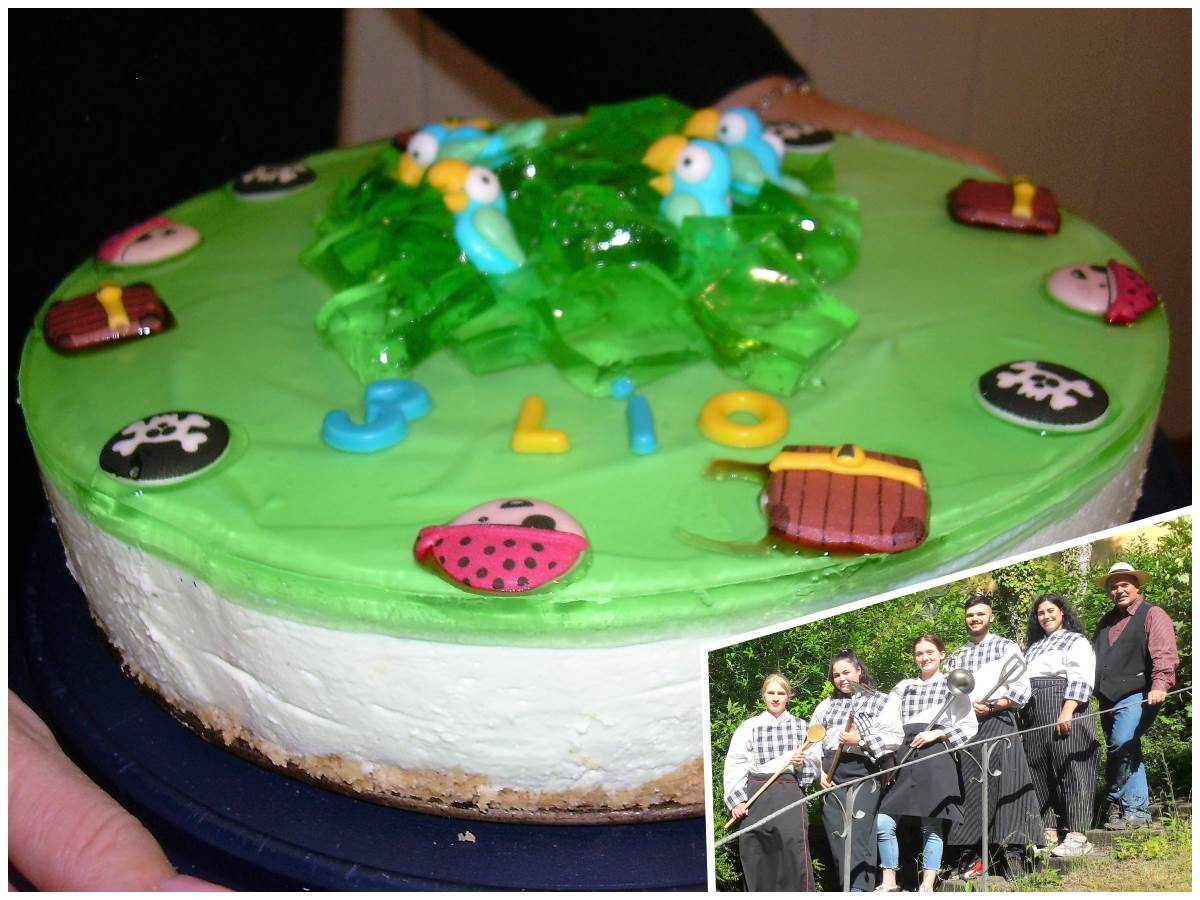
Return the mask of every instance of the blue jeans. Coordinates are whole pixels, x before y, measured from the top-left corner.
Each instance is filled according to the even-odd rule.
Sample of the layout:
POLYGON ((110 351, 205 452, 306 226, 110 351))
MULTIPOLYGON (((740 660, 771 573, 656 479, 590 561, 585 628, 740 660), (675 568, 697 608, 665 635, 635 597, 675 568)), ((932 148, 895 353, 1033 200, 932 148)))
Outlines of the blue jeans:
MULTIPOLYGON (((899 845, 896 837, 897 823, 891 816, 879 812, 876 817, 876 826, 879 843, 879 851, 880 867, 884 869, 899 869, 899 845)), ((920 821, 923 840, 922 869, 940 869, 943 850, 942 823, 940 819, 922 817, 920 821)))
POLYGON ((1140 692, 1128 696, 1112 704, 1100 697, 1101 721, 1105 735, 1107 752, 1106 779, 1108 801, 1119 804, 1122 812, 1149 816, 1149 788, 1142 757, 1141 738, 1157 716, 1160 706, 1144 704, 1145 694, 1140 692))

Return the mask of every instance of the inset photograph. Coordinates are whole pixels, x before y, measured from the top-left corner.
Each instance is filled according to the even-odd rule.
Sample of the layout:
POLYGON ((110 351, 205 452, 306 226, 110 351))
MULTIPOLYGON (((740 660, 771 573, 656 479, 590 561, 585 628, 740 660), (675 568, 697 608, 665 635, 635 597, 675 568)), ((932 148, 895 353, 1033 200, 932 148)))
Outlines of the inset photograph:
POLYGON ((917 891, 950 890, 1062 891, 1191 891, 1191 690, 1192 522, 1190 514, 1129 526, 1032 558, 1022 558, 952 581, 715 650, 708 654, 713 886, 719 891, 917 891))

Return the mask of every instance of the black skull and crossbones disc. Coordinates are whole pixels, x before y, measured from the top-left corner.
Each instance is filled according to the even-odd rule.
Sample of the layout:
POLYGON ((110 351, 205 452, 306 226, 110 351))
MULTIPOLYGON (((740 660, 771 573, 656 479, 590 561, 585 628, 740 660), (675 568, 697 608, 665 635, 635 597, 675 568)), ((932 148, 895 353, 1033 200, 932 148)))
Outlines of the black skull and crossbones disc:
POLYGON ((193 412, 165 412, 131 423, 109 439, 100 454, 99 464, 104 471, 118 478, 145 484, 167 484, 197 475, 212 466, 222 457, 229 445, 230 433, 227 424, 215 416, 193 412))
POLYGON ((978 393, 984 407, 997 416, 1013 423, 1041 431, 1083 431, 1097 427, 1106 420, 1110 405, 1109 398, 1103 387, 1096 381, 1071 368, 1042 361, 1017 361, 993 368, 978 379, 978 393))
POLYGON ((266 199, 302 189, 313 183, 316 178, 316 173, 303 163, 296 162, 284 164, 270 164, 260 165, 243 173, 233 180, 233 189, 235 193, 247 199, 266 199))

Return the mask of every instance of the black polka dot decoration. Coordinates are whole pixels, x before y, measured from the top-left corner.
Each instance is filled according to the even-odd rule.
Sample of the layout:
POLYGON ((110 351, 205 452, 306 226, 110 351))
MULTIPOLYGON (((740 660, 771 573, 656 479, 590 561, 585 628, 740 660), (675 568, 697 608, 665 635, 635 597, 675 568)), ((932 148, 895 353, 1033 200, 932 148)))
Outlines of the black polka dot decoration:
POLYGON ((303 163, 259 165, 241 174, 234 179, 233 186, 234 192, 245 199, 268 199, 303 189, 313 183, 316 178, 315 172, 303 163))
POLYGON ((1041 431, 1085 431, 1100 426, 1108 417, 1110 406, 1108 394, 1098 382, 1071 368, 1042 361, 1018 361, 999 366, 987 372, 978 379, 978 394, 984 407, 998 417, 1022 426, 1041 431))
POLYGON ((99 463, 102 470, 115 477, 145 485, 170 484, 198 475, 213 466, 226 453, 230 440, 229 428, 220 418, 206 414, 182 411, 161 413, 131 423, 109 439, 100 454, 99 463))

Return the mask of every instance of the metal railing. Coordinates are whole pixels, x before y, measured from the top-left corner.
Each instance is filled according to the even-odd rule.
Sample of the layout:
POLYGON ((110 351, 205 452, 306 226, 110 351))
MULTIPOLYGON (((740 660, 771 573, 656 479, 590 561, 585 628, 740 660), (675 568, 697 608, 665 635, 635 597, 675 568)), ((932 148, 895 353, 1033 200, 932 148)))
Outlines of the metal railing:
MULTIPOLYGON (((872 792, 880 791, 879 778, 890 778, 901 769, 920 764, 934 757, 928 756, 902 763, 882 771, 863 776, 811 793, 764 817, 753 824, 714 842, 714 851, 759 828, 799 806, 829 794, 842 810, 843 830, 834 834, 843 841, 842 892, 849 892, 851 879, 853 820, 865 818, 865 811, 857 810, 853 816, 847 816, 847 810, 855 810, 855 802, 861 789, 869 786, 872 792), (845 801, 836 794, 843 790, 845 801)), ((974 747, 980 747, 980 757, 977 761, 972 754, 964 754, 980 767, 981 814, 981 858, 983 870, 979 887, 980 891, 987 892, 987 877, 990 873, 989 839, 988 776, 1000 776, 1001 770, 992 771, 989 766, 990 755, 996 744, 1002 741, 1010 746, 1013 739, 1038 730, 1058 727, 1056 721, 998 736, 980 739, 962 745, 949 752, 958 752, 974 747)), ((1089 711, 1074 715, 1073 720, 1093 718, 1112 711, 1089 711)), ((1168 692, 1168 697, 1190 692, 1193 688, 1189 685, 1168 692)), ((1148 700, 1143 699, 1141 706, 1147 704, 1148 700)))

